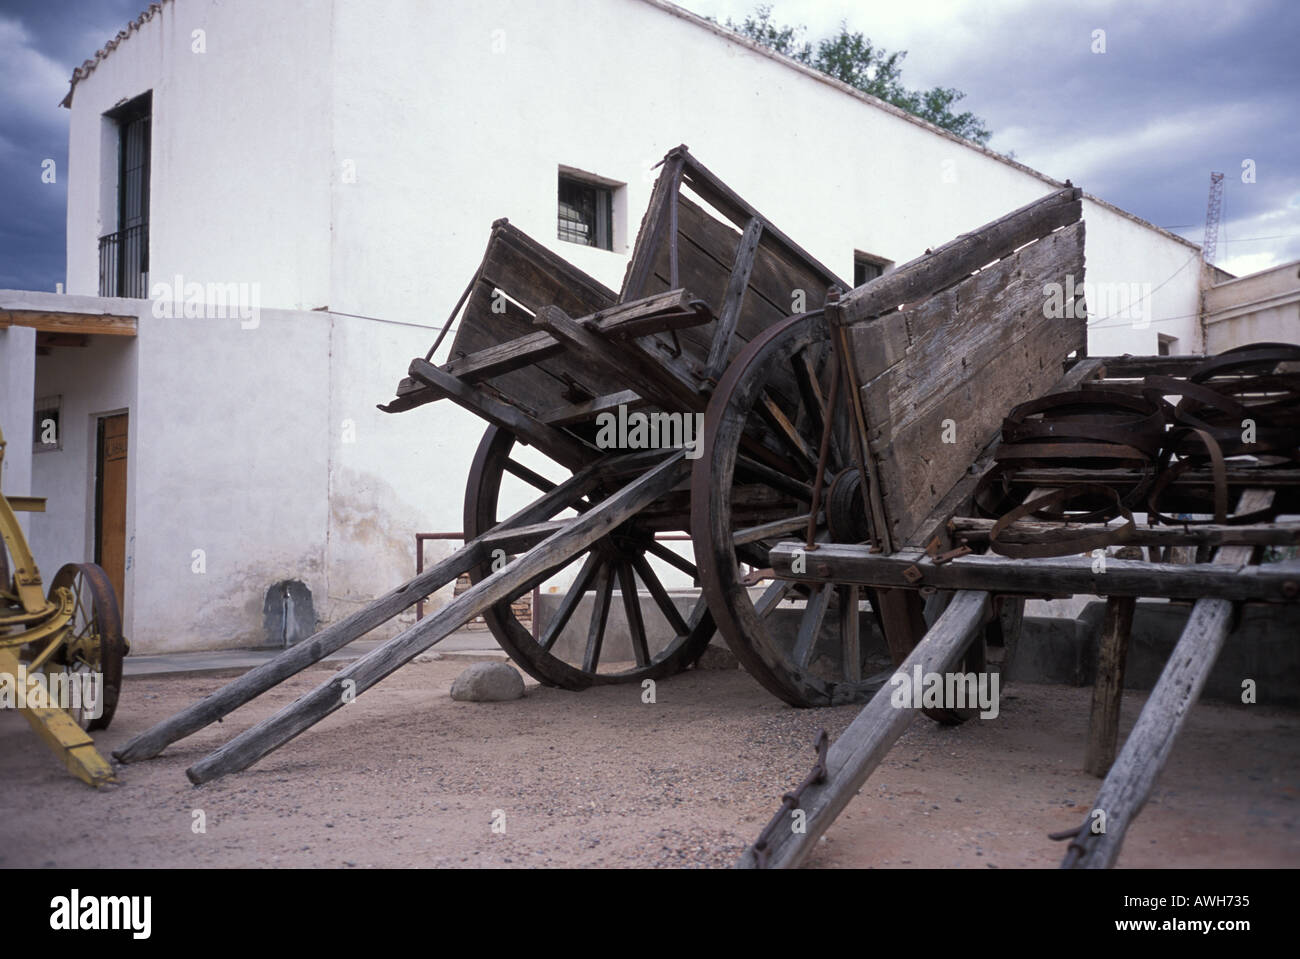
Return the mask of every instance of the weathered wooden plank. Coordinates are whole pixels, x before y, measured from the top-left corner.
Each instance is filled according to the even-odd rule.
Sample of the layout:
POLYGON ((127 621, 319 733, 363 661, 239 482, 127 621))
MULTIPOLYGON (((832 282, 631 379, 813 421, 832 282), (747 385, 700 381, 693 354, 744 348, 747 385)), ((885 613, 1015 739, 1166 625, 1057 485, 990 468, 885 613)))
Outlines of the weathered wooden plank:
POLYGON ((664 462, 579 517, 528 552, 499 569, 426 618, 331 677, 327 682, 238 736, 186 771, 192 782, 199 784, 248 767, 364 692, 405 663, 493 605, 519 594, 568 562, 646 506, 681 483, 690 472, 683 451, 669 455, 664 462))
MULTIPOLYGON (((1235 526, 1208 525, 1200 526, 1137 526, 1124 545, 1143 546, 1300 545, 1300 523, 1275 523, 1235 526)), ((1011 543, 1031 544, 1049 542, 1066 526, 1056 522, 1019 521, 999 534, 999 540, 1011 543)), ((985 544, 995 520, 975 517, 954 517, 949 526, 954 538, 977 544, 985 544)), ((1100 532, 1107 528, 1104 524, 1071 523, 1068 527, 1075 533, 1100 532)))
POLYGON ((714 330, 713 342, 707 359, 705 376, 716 383, 731 351, 733 337, 744 301, 763 229, 762 220, 753 217, 746 227, 738 246, 731 274, 723 298, 721 312, 714 330))
MULTIPOLYGON (((685 168, 683 178, 693 191, 739 227, 755 217, 763 219, 769 242, 789 264, 799 264, 815 273, 824 289, 831 286, 848 287, 844 281, 776 226, 764 218, 750 204, 695 158, 690 156, 685 168)), ((809 289, 810 299, 814 292, 809 289)))
POLYGON ((934 294, 966 278, 972 273, 994 261, 1008 256, 1019 247, 1078 220, 1082 212, 1082 190, 1066 187, 962 236, 847 293, 839 303, 841 322, 846 325, 859 323, 895 310, 900 306, 934 294))
MULTIPOLYGON (((764 233, 760 238, 741 311, 737 319, 728 359, 753 338, 772 325, 785 319, 794 312, 796 290, 802 290, 805 311, 821 307, 830 284, 806 264, 792 265, 775 254, 766 240, 768 226, 764 220, 764 233)), ((713 216, 683 195, 679 200, 679 250, 681 283, 699 294, 718 315, 721 311, 721 299, 728 286, 742 234, 713 216)), ((684 349, 702 364, 712 348, 711 327, 683 331, 680 338, 684 349)), ((665 246, 656 262, 650 288, 669 288, 668 252, 665 246)), ((784 377, 774 387, 788 394, 792 386, 784 377)))
POLYGON ((0 313, 0 329, 13 326, 26 327, 50 333, 131 336, 136 336, 138 319, 133 315, 52 312, 28 309, 2 309, 0 313))
MULTIPOLYGON (((632 338, 660 330, 679 329, 709 322, 710 316, 689 309, 691 294, 685 290, 676 290, 630 303, 617 305, 582 318, 577 322, 602 335, 623 338, 632 338)), ((564 344, 546 331, 537 331, 486 347, 471 354, 451 359, 441 368, 463 381, 473 383, 537 364, 563 352, 564 344)), ((562 380, 556 377, 557 390, 563 387, 562 380)), ((404 395, 399 385, 398 396, 404 395)))
MULTIPOLYGON (((537 333, 532 325, 533 315, 544 305, 556 305, 574 316, 583 317, 616 305, 615 293, 503 219, 495 223, 475 285, 461 315, 449 354, 451 361, 537 333), (506 296, 495 294, 499 288, 506 296)), ((622 384, 610 381, 586 364, 561 352, 487 379, 487 383, 510 402, 533 416, 564 402, 617 391, 622 384)))
MULTIPOLYGON (((897 708, 891 701, 892 686, 887 683, 866 705, 840 737, 829 748, 826 761, 827 775, 825 782, 807 787, 798 806, 804 813, 804 831, 778 830, 768 846, 768 868, 795 868, 802 864, 816 843, 851 800, 919 711, 909 708, 897 708)), ((960 591, 896 671, 910 676, 918 666, 923 674, 944 672, 958 662, 987 617, 990 600, 986 593, 960 591)), ((749 846, 736 864, 740 868, 754 868, 758 866, 754 848, 749 846)))
MULTIPOLYGON (((1061 866, 1068 868, 1108 868, 1115 863, 1127 831, 1145 804, 1192 706, 1196 703, 1229 632, 1232 619, 1232 603, 1222 598, 1207 598, 1196 601, 1182 633, 1121 752, 1103 782, 1087 821, 1068 849, 1061 866), (1093 823, 1101 823, 1094 811, 1100 810, 1104 817, 1104 832, 1093 832, 1093 823)), ((1250 561, 1253 549, 1247 546, 1221 547, 1210 565, 1237 568, 1250 561)), ((1274 498, 1270 490, 1249 490, 1242 495, 1238 511, 1251 511, 1268 507, 1274 498)))
POLYGON ((1168 375, 1185 377, 1205 361, 1206 357, 1197 355, 1173 356, 1137 356, 1126 354, 1118 356, 1106 358, 1106 378, 1129 379, 1141 379, 1149 375, 1168 375))
MULTIPOLYGON (((893 544, 906 542, 920 522, 963 476, 1014 405, 1044 394, 1060 377, 1060 363, 1070 354, 1086 348, 1086 319, 1049 318, 1044 312, 1044 285, 1070 275, 1083 276, 1084 226, 1081 221, 1043 238, 915 308, 886 319, 889 324, 905 323, 909 342, 898 361, 863 384, 860 391, 868 431, 867 446, 877 465, 881 496, 893 544)), ((858 327, 845 331, 851 339, 858 327)))
POLYGON ((616 411, 621 407, 626 407, 629 411, 643 408, 648 405, 635 390, 624 390, 617 393, 600 396, 588 400, 557 407, 539 417, 542 422, 555 426, 562 426, 593 421, 599 413, 616 411))
POLYGON ((598 311, 619 302, 614 292, 542 244, 503 220, 493 228, 497 242, 490 245, 483 264, 483 277, 502 289, 534 313, 544 305, 555 305, 580 317, 598 311))
MULTIPOLYGON (((465 356, 452 359, 443 366, 444 371, 469 384, 536 364, 542 360, 560 353, 563 349, 563 344, 545 332, 535 332, 527 335, 499 343, 465 356)), ((400 387, 397 395, 402 395, 400 387)))
POLYGON ((638 343, 608 341, 582 326, 557 307, 546 307, 540 311, 535 322, 576 350, 589 364, 603 368, 610 377, 618 377, 648 401, 668 410, 685 412, 700 411, 708 404, 705 396, 673 373, 670 365, 650 355, 638 343))
POLYGON ((1100 637, 1097 667, 1091 703, 1088 741, 1085 749, 1084 768, 1091 776, 1104 777, 1114 762, 1129 638, 1137 602, 1135 597, 1112 596, 1107 599, 1104 621, 1100 637))
POLYGON ((410 366, 410 374, 471 412, 494 424, 511 431, 523 442, 536 447, 558 462, 572 469, 578 469, 592 459, 596 452, 571 435, 549 426, 509 405, 491 397, 480 388, 464 383, 421 358, 414 358, 410 366))
POLYGON ((908 549, 891 554, 870 554, 867 547, 828 543, 809 555, 796 543, 780 543, 770 551, 770 564, 778 577, 804 582, 830 582, 897 588, 931 586, 940 589, 979 589, 995 592, 1065 596, 1076 594, 1162 597, 1192 599, 1209 596, 1238 601, 1292 602, 1300 598, 1300 570, 1280 564, 1258 566, 1178 565, 1107 558, 1103 571, 1093 572, 1094 560, 1089 556, 1020 559, 991 555, 968 555, 937 565, 922 550, 908 549), (797 556, 807 565, 807 572, 795 573, 791 567, 797 556), (922 578, 911 581, 903 572, 914 567, 922 578))
MULTIPOLYGON (((449 354, 449 364, 508 343, 514 343, 542 332, 535 329, 532 316, 513 302, 494 296, 495 284, 483 278, 474 288, 463 312, 449 354)), ((535 416, 552 406, 563 402, 563 392, 569 388, 564 376, 570 367, 565 366, 562 349, 554 352, 552 360, 540 359, 507 372, 499 373, 480 381, 523 411, 535 416)), ((579 381, 592 396, 606 391, 589 374, 579 381)))
POLYGON ((586 327, 609 337, 627 339, 662 331, 680 330, 705 324, 713 318, 709 313, 692 309, 690 303, 697 298, 687 289, 674 289, 636 300, 615 305, 579 320, 586 327))
POLYGON ((665 156, 662 170, 655 182, 647 209, 643 217, 625 275, 619 300, 632 300, 653 292, 648 285, 661 247, 665 245, 687 150, 685 145, 680 145, 665 156))

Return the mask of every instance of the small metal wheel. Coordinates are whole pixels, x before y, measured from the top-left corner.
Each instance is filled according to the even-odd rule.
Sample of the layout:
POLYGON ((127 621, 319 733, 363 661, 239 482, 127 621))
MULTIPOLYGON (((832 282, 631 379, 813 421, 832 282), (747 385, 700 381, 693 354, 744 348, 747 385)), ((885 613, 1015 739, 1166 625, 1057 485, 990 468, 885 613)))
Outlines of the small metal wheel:
MULTIPOLYGON (((516 663, 541 683, 576 690, 596 684, 631 682, 671 675, 698 659, 715 629, 702 597, 688 616, 682 616, 648 558, 654 556, 696 579, 696 565, 655 539, 655 532, 686 531, 690 511, 684 493, 670 493, 609 533, 561 568, 577 570, 550 622, 536 634, 521 622, 512 604, 527 592, 491 607, 483 616, 492 634, 516 663), (609 615, 617 589, 626 620, 631 649, 620 652, 609 641, 609 615), (594 596, 583 643, 576 641, 566 629, 588 591, 594 596), (654 599, 658 622, 645 622, 638 595, 638 584, 654 599)), ((550 492, 558 484, 511 456, 517 437, 494 426, 486 430, 471 467, 465 495, 464 534, 467 542, 490 529, 516 510, 501 508, 504 499, 517 504, 550 492), (508 476, 509 496, 503 497, 503 480, 508 476)), ((585 511, 638 477, 612 472, 601 475, 598 486, 569 504, 570 510, 585 511)), ((490 563, 469 573, 476 584, 492 572, 490 563)), ((549 472, 568 471, 554 464, 549 472)))
POLYGON ((65 642, 46 668, 47 673, 60 670, 76 681, 86 674, 99 674, 99 703, 68 710, 81 727, 89 731, 107 729, 113 717, 122 687, 123 663, 128 647, 123 635, 119 608, 112 585, 103 569, 94 563, 64 565, 53 579, 49 592, 51 598, 58 589, 70 589, 74 600, 74 612, 65 642))

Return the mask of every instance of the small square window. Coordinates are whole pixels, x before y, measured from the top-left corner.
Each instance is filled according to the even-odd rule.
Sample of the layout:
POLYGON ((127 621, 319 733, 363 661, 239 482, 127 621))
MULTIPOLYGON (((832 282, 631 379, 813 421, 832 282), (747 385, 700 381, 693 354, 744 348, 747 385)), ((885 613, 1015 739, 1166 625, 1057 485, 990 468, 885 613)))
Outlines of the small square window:
POLYGON ((1174 355, 1173 347, 1177 342, 1177 338, 1169 335, 1162 334, 1158 334, 1158 355, 1163 356, 1174 355))
POLYGON ((854 261, 854 287, 860 286, 882 275, 891 264, 891 261, 860 252, 855 252, 854 261))
POLYGON ((613 250, 613 192, 611 188, 560 173, 558 187, 558 224, 557 235, 559 239, 607 250, 613 250))
POLYGON ((44 452, 62 449, 61 410, 61 396, 53 396, 36 400, 33 430, 33 452, 44 452))

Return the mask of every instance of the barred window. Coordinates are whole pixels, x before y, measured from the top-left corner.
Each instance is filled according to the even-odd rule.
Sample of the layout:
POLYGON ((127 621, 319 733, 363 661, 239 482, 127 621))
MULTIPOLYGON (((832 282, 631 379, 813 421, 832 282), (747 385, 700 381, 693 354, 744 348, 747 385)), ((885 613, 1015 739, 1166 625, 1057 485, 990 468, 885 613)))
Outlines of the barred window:
POLYGON ((62 449, 61 410, 61 396, 37 398, 35 405, 33 432, 33 452, 44 452, 62 449))
POLYGON ((557 235, 559 239, 607 250, 613 249, 613 211, 612 192, 610 188, 560 174, 558 185, 558 224, 557 235))

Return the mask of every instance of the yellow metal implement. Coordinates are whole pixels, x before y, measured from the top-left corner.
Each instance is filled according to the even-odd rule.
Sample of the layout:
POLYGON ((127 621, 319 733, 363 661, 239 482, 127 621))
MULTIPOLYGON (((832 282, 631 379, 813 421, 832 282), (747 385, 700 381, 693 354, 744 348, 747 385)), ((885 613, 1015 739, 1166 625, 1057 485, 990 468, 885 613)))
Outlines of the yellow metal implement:
MULTIPOLYGON (((69 707, 86 703, 57 703, 55 692, 68 695, 69 683, 52 681, 56 678, 78 683, 82 676, 76 671, 87 668, 98 677, 98 712, 90 721, 90 728, 103 728, 111 717, 121 682, 121 658, 125 651, 116 599, 102 570, 92 564, 72 564, 61 569, 46 596, 40 574, 14 511, 45 512, 45 499, 40 497, 0 497, 0 688, 6 693, 0 702, 16 707, 71 773, 90 785, 99 786, 115 781, 113 768, 96 750, 91 737, 69 707)), ((0 464, 6 444, 0 431, 0 464)))
MULTIPOLYGON (((97 786, 116 781, 112 767, 96 750, 89 734, 83 730, 66 710, 49 705, 27 706, 17 707, 36 732, 63 762, 70 772, 86 783, 97 786)), ((5 674, 15 685, 26 670, 11 646, 0 647, 0 673, 5 674)))

